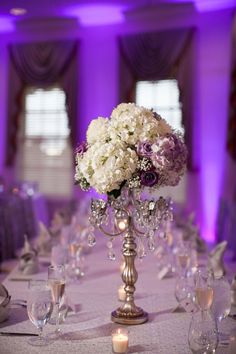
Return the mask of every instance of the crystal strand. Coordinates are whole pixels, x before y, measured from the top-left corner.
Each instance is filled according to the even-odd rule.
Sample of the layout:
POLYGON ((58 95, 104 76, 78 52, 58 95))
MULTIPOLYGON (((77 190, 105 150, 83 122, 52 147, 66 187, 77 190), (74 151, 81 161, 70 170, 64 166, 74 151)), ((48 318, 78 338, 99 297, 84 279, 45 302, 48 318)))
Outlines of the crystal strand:
POLYGON ((154 234, 154 230, 150 230, 148 233, 148 248, 150 251, 154 251, 156 248, 154 236, 155 232, 154 234))
POLYGON ((145 257, 146 255, 145 247, 141 236, 140 238, 139 236, 138 240, 137 255, 139 259, 141 259, 145 257))
POLYGON ((113 240, 111 237, 110 241, 107 242, 108 254, 108 259, 114 261, 116 258, 113 247, 113 240))
POLYGON ((151 235, 148 239, 148 249, 153 252, 154 250, 155 252, 156 247, 154 237, 152 236, 151 235))
POLYGON ((94 228, 92 227, 90 227, 87 239, 88 241, 88 246, 91 247, 95 246, 96 242, 96 240, 94 232, 94 228))

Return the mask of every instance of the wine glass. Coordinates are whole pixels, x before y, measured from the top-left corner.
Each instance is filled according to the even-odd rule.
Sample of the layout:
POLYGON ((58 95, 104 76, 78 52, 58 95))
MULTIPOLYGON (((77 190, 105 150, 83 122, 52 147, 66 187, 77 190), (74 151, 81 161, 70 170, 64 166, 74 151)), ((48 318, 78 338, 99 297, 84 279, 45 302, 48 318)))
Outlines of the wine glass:
MULTIPOLYGON (((218 327, 222 320, 228 316, 230 312, 231 306, 231 289, 229 281, 223 276, 220 278, 215 278, 213 282, 214 300, 213 298, 212 311, 214 316, 217 322, 218 327)), ((219 333, 220 337, 225 337, 224 333, 219 333)), ((223 339, 225 338, 220 338, 223 339)))
POLYGON ((213 272, 209 269, 205 267, 198 267, 194 276, 195 282, 195 287, 196 301, 198 305, 203 317, 207 314, 205 313, 211 308, 213 301, 213 272))
POLYGON ((69 247, 69 262, 67 266, 67 273, 68 277, 69 277, 76 281, 79 278, 84 276, 83 265, 84 261, 84 257, 82 255, 82 248, 81 244, 75 241, 71 243, 70 243, 68 247, 69 247))
POLYGON ((46 281, 42 280, 30 280, 29 283, 29 291, 27 303, 27 310, 30 321, 39 329, 39 337, 31 337, 28 342, 30 344, 36 346, 43 346, 49 344, 49 339, 43 336, 43 328, 49 320, 51 316, 53 308, 51 293, 50 289, 46 281))
POLYGON ((185 277, 186 277, 190 266, 190 262, 191 250, 188 243, 183 241, 182 241, 178 248, 176 256, 177 258, 177 264, 179 271, 180 276, 185 277))
POLYGON ((188 336, 189 346, 193 353, 204 354, 211 353, 215 353, 218 343, 218 336, 217 325, 215 320, 210 310, 213 302, 213 272, 209 269, 205 267, 198 267, 194 275, 195 289, 195 294, 196 302, 200 311, 194 314, 191 321, 188 336))
POLYGON ((191 251, 187 243, 183 242, 178 248, 177 256, 177 263, 179 271, 179 275, 176 281, 175 288, 175 296, 178 303, 180 307, 188 312, 195 312, 196 309, 193 278, 189 271, 190 262, 190 257, 191 251))
POLYGON ((56 335, 59 335, 60 331, 59 323, 60 319, 59 315, 60 307, 60 303, 63 297, 65 289, 65 267, 62 265, 52 265, 48 267, 48 280, 51 290, 52 297, 56 310, 56 327, 55 331, 56 335))
POLYGON ((216 349, 218 345, 218 335, 216 323, 214 319, 211 314, 208 310, 202 318, 202 314, 199 310, 198 312, 194 313, 192 317, 189 329, 188 336, 188 341, 189 347, 192 353, 199 354, 209 354, 216 353, 216 349))

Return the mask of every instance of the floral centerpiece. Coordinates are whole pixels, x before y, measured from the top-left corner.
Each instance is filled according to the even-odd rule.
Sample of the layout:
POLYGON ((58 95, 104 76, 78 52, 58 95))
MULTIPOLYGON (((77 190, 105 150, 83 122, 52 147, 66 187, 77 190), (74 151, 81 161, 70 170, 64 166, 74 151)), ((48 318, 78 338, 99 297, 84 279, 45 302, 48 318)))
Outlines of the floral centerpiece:
MULTIPOLYGON (((187 150, 181 135, 173 130, 161 116, 151 110, 138 106, 133 103, 122 103, 113 110, 110 118, 100 117, 91 121, 87 131, 87 141, 79 145, 76 150, 76 167, 75 180, 83 190, 87 190, 91 187, 101 194, 108 194, 107 203, 103 200, 92 200, 90 221, 92 225, 99 228, 111 240, 107 242, 108 252, 108 258, 115 260, 112 242, 116 236, 123 235, 123 244, 122 253, 125 261, 125 265, 122 275, 126 297, 123 305, 113 312, 111 317, 113 321, 123 324, 141 324, 148 320, 148 314, 134 304, 135 283, 138 277, 134 262, 137 255, 143 257, 145 253, 144 240, 148 240, 148 248, 154 251, 154 236, 159 227, 161 222, 170 219, 169 204, 161 197, 156 201, 139 199, 136 192, 147 187, 157 189, 163 186, 176 186, 185 170, 187 155, 187 150), (113 222, 109 224, 108 219, 110 214, 113 222), (103 227, 112 225, 111 230, 103 227)), ((92 230, 87 240, 91 246, 95 244, 95 236, 92 230)))
POLYGON ((144 186, 149 187, 158 188, 162 186, 173 186, 177 185, 185 170, 187 155, 187 151, 181 135, 175 132, 165 120, 159 115, 151 110, 138 106, 133 103, 121 103, 113 110, 110 118, 104 118, 100 117, 91 121, 87 131, 87 141, 80 144, 76 150, 76 169, 75 180, 83 190, 88 190, 91 186, 100 194, 108 193, 118 196, 122 187, 126 184, 130 188, 135 188, 144 186))

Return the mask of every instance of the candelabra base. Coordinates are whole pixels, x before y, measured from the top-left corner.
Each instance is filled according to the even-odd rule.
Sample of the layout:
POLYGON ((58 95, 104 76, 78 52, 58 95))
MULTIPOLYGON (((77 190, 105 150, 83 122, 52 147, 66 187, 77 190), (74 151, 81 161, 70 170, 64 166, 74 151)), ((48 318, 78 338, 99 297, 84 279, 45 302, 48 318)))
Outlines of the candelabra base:
POLYGON ((148 313, 139 308, 137 309, 142 311, 140 311, 135 315, 134 313, 130 314, 130 316, 126 313, 122 313, 120 308, 111 313, 111 319, 113 322, 125 325, 136 325, 144 323, 148 321, 148 313))

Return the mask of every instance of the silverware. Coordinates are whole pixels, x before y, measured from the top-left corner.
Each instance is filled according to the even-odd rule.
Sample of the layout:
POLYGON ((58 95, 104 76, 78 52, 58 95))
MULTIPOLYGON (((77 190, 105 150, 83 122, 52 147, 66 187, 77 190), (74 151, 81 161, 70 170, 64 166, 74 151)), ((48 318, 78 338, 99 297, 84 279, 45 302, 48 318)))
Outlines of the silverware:
POLYGON ((34 333, 14 332, 0 332, 0 336, 38 336, 38 334, 34 333))

